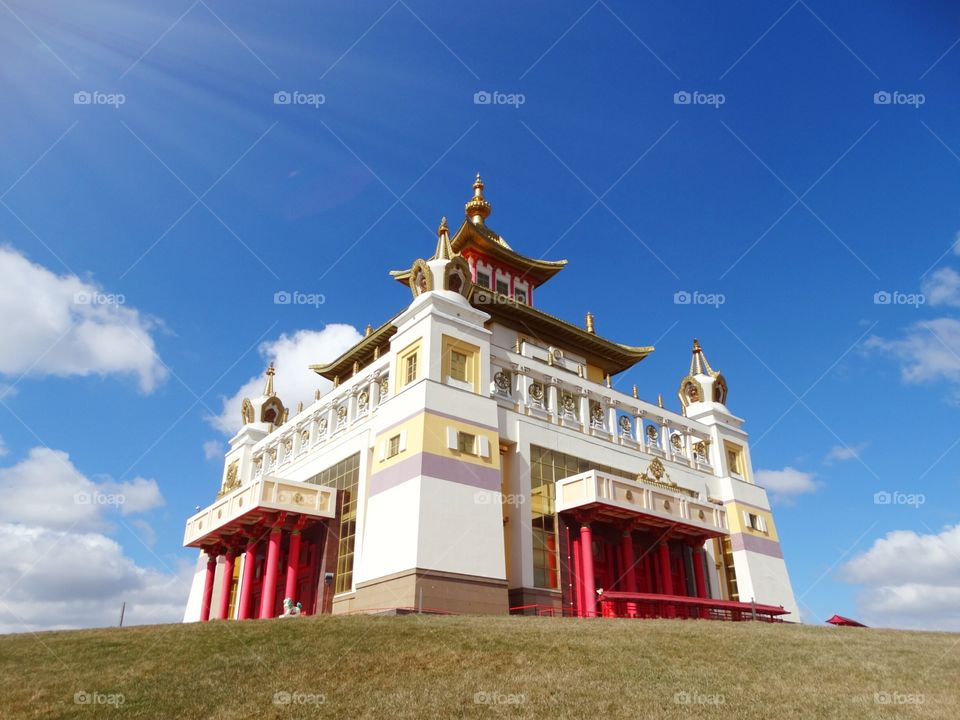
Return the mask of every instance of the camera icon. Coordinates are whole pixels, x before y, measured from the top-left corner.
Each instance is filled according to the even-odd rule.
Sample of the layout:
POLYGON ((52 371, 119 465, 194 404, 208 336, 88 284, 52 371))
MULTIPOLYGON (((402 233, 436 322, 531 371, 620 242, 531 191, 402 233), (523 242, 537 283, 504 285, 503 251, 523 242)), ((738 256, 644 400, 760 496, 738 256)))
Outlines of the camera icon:
POLYGON ((885 491, 881 491, 874 494, 874 503, 877 505, 888 505, 892 503, 893 495, 889 492, 885 491))
POLYGON ((279 91, 273 94, 273 101, 275 105, 287 105, 291 104, 292 100, 292 94, 286 91, 279 91))
POLYGON ((87 91, 78 91, 73 94, 73 101, 75 105, 87 105, 91 104, 92 100, 92 94, 87 91))
POLYGON ((675 693, 673 699, 675 704, 682 704, 686 705, 691 703, 691 696, 689 692, 685 691, 682 691, 675 693))
POLYGON ((874 694, 875 703, 884 705, 891 704, 893 699, 889 692, 878 692, 874 694))
POLYGON ((673 100, 674 104, 679 105, 687 105, 691 104, 692 100, 692 94, 686 91, 679 91, 674 93, 673 100))
POLYGON ((891 104, 892 100, 892 94, 886 91, 879 91, 874 93, 873 100, 874 104, 879 105, 887 105, 891 104))
POLYGON ((74 503, 78 505, 89 505, 92 501, 92 497, 90 493, 84 491, 80 491, 74 494, 74 503))
POLYGON ((284 291, 279 291, 274 294, 274 304, 279 305, 287 305, 291 304, 292 300, 292 296, 290 292, 284 291))
POLYGON ((83 305, 87 305, 91 304, 91 300, 92 298, 90 293, 85 291, 79 291, 74 294, 74 299, 73 297, 74 304, 83 305))
POLYGON ((291 703, 292 697, 291 693, 286 691, 279 691, 274 693, 273 698, 273 705, 288 705, 291 703))
POLYGON ((892 300, 892 294, 887 291, 879 291, 874 294, 874 304, 879 305, 887 305, 891 304, 892 300))
POLYGON ((479 91, 474 93, 473 100, 475 105, 487 105, 491 104, 492 100, 492 94, 487 91, 479 91))
POLYGON ((74 696, 74 700, 75 704, 82 705, 86 705, 91 704, 92 700, 91 694, 84 691, 77 691, 74 696))
POLYGON ((679 291, 674 294, 674 303, 678 305, 687 305, 691 304, 692 298, 691 292, 683 291, 679 291))

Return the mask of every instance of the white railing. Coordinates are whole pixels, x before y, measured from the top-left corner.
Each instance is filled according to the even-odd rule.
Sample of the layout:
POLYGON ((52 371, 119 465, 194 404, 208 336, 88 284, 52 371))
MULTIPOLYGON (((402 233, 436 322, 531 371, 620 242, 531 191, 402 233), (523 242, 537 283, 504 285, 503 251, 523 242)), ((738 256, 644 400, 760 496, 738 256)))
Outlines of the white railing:
POLYGON ((373 416, 392 391, 388 357, 363 369, 361 373, 335 388, 255 445, 252 451, 252 467, 249 477, 256 479, 276 468, 302 459, 335 438, 362 425, 373 416))
POLYGON ((636 450, 646 455, 663 458, 712 475, 714 470, 709 460, 710 431, 707 427, 678 414, 583 377, 584 372, 574 373, 543 361, 528 352, 518 353, 495 347, 491 351, 492 359, 490 395, 503 405, 522 413, 554 421, 559 425, 572 428, 636 450))
POLYGON ((558 512, 591 506, 606 506, 640 512, 664 519, 728 532, 726 512, 722 506, 685 494, 682 488, 673 489, 666 483, 649 484, 592 470, 557 481, 556 486, 556 507, 558 512))

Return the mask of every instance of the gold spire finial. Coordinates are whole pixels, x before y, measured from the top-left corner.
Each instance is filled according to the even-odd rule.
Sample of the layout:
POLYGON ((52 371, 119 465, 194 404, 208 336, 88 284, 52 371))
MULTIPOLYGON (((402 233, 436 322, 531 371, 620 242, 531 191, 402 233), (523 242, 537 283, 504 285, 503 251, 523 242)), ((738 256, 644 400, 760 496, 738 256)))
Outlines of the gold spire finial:
POLYGON ((449 229, 447 223, 446 217, 443 217, 437 231, 438 236, 438 240, 433 259, 442 259, 449 260, 453 258, 454 254, 449 237, 449 229))
POLYGON ((692 355, 689 375, 714 375, 714 372, 706 358, 698 339, 693 339, 692 355))
POLYGON ((365 334, 363 336, 368 337, 372 334, 373 330, 372 325, 368 323, 365 329, 365 334))
POLYGON ((274 362, 271 362, 265 372, 266 376, 266 382, 264 392, 264 397, 271 397, 275 396, 274 385, 273 379, 275 374, 274 362))
POLYGON ((658 393, 658 407, 662 409, 664 406, 662 393, 658 393))
POLYGON ((594 315, 589 310, 586 314, 585 323, 587 332, 595 335, 594 315))
POLYGON ((638 393, 638 389, 636 384, 634 384, 632 388, 632 394, 633 398, 637 398, 639 397, 638 393))
POLYGON ((483 194, 484 184, 478 171, 473 187, 474 191, 473 198, 465 204, 465 209, 467 217, 476 224, 483 223, 484 219, 490 215, 491 211, 491 205, 485 198, 483 194))

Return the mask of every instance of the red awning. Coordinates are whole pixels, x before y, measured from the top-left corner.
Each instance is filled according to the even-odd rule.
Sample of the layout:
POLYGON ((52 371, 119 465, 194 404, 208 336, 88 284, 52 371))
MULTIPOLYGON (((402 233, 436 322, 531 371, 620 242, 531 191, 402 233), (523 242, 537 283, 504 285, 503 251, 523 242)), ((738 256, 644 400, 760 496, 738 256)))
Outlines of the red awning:
POLYGON ((855 620, 853 620, 836 614, 826 621, 826 623, 837 626, 858 627, 867 627, 867 626, 855 620))

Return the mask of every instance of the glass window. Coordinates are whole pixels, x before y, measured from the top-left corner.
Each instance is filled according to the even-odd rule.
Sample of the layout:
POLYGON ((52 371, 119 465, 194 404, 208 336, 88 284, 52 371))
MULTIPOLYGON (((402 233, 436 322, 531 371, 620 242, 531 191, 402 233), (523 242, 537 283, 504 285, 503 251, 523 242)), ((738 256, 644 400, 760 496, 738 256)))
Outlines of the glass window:
POLYGON ((467 364, 468 358, 466 354, 452 349, 450 356, 450 377, 458 381, 467 382, 467 364))
POLYGON ((406 357, 405 362, 405 384, 409 384, 415 380, 417 376, 417 353, 415 352, 406 357))
POLYGON ((509 296, 509 284, 506 280, 497 279, 496 284, 496 289, 497 293, 502 295, 509 296))
POLYGON ((332 487, 337 490, 337 508, 340 521, 337 565, 335 583, 335 593, 349 592, 352 588, 352 580, 357 512, 357 493, 359 481, 359 452, 324 470, 307 481, 314 484, 332 487))
POLYGON ((458 448, 459 452, 470 454, 476 454, 476 438, 473 434, 462 432, 458 432, 457 436, 458 448))
POLYGON ((485 288, 491 288, 491 278, 489 273, 477 271, 477 284, 485 288))
POLYGON ((555 589, 559 587, 559 577, 558 544, 556 522, 556 482, 589 470, 593 470, 622 477, 631 477, 630 473, 594 463, 574 456, 537 446, 531 445, 531 517, 533 548, 534 582, 536 587, 555 589))
POLYGON ((393 457, 400 453, 400 434, 390 437, 388 446, 387 457, 393 457))

